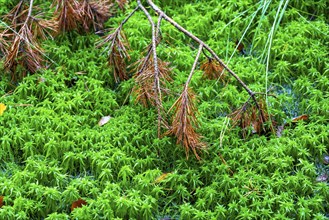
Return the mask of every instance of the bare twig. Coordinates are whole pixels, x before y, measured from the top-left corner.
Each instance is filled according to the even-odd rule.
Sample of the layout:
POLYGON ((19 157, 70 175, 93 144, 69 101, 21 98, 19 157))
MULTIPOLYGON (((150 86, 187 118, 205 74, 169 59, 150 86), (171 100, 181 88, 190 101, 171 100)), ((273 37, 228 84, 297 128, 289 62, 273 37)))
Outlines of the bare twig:
MULTIPOLYGON (((147 54, 145 57, 143 64, 140 69, 139 69, 137 74, 139 74, 144 71, 147 66, 149 62, 150 57, 152 53, 152 42, 151 45, 148 47, 147 54)), ((158 21, 156 28, 156 40, 157 38, 156 43, 159 44, 160 42, 159 35, 160 31, 160 27, 162 19, 162 16, 159 16, 158 21)))
POLYGON ((196 57, 191 70, 188 78, 186 82, 185 87, 189 87, 188 86, 191 80, 193 74, 196 68, 197 64, 198 61, 201 53, 204 46, 204 44, 200 44, 199 47, 196 57))
POLYGON ((154 76, 154 86, 156 91, 155 93, 156 105, 158 113, 158 137, 160 137, 161 133, 160 129, 161 127, 162 118, 161 114, 162 104, 162 99, 160 83, 158 61, 156 49, 157 45, 157 38, 159 31, 159 27, 162 19, 162 15, 159 19, 157 29, 156 28, 154 22, 151 17, 149 13, 141 3, 140 0, 138 0, 137 3, 140 8, 144 13, 149 21, 151 25, 152 31, 152 46, 151 48, 153 56, 154 76))

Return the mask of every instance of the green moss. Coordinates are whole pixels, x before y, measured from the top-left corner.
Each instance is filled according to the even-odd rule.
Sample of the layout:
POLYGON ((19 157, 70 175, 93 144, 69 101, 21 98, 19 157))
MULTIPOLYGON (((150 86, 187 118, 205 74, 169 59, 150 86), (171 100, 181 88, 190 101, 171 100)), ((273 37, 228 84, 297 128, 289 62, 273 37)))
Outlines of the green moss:
MULTIPOLYGON (((53 63, 46 69, 42 69, 13 85, 1 71, 0 90, 0 101, 8 107, 0 118, 0 195, 4 196, 4 206, 0 208, 0 219, 159 219, 163 218, 186 219, 327 219, 329 194, 328 181, 316 182, 318 175, 329 174, 329 166, 322 163, 323 155, 328 152, 328 113, 329 35, 328 20, 325 15, 326 1, 318 1, 315 5, 309 1, 290 2, 275 33, 269 56, 267 39, 280 3, 273 2, 267 6, 255 1, 165 1, 159 1, 160 6, 178 22, 207 42, 254 91, 265 92, 267 83, 276 97, 268 97, 268 105, 271 113, 279 125, 287 123, 281 137, 253 135, 244 140, 240 137, 241 129, 232 126, 227 116, 247 100, 248 96, 234 79, 228 76, 227 83, 202 78, 202 73, 198 70, 192 78, 191 86, 197 94, 200 126, 199 131, 209 148, 201 153, 202 161, 186 160, 184 149, 171 137, 157 138, 157 110, 145 108, 136 102, 131 90, 134 84, 133 78, 117 85, 107 64, 106 52, 94 46, 101 38, 93 34, 82 35, 72 32, 44 42, 42 46, 53 63), (235 41, 241 39, 245 29, 249 28, 241 41, 245 44, 246 55, 237 53, 230 59, 236 47, 235 41), (71 203, 81 197, 89 204, 70 212, 71 203), (309 120, 290 123, 292 118, 302 114, 308 114, 309 120), (112 116, 108 123, 101 127, 97 125, 102 116, 112 116), (165 173, 163 180, 155 181, 165 173)), ((194 59, 196 45, 163 20, 162 32, 163 40, 158 48, 159 56, 173 66, 173 81, 170 85, 171 94, 165 99, 164 108, 169 109, 186 79, 194 59)), ((142 13, 138 13, 123 27, 131 46, 131 64, 143 56, 142 51, 150 42, 150 26, 142 13)), ((116 27, 127 13, 121 12, 106 23, 109 28, 116 27)), ((6 0, 4 6, 0 5, 0 15, 11 5, 6 0)), ((42 7, 48 7, 49 3, 42 3, 42 7)))

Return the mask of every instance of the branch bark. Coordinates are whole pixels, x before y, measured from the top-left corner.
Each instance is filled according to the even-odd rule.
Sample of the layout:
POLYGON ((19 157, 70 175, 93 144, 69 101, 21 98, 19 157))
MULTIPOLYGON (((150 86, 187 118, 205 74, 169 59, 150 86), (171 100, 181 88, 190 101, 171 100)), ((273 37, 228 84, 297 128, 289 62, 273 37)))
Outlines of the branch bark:
MULTIPOLYGON (((137 3, 140 9, 143 11, 151 25, 152 31, 152 45, 151 49, 153 54, 154 76, 154 84, 156 104, 157 109, 158 113, 158 135, 159 139, 161 135, 161 130, 160 132, 162 119, 161 112, 162 106, 161 89, 160 84, 159 71, 157 55, 156 49, 157 43, 157 37, 159 30, 159 26, 156 28, 154 21, 153 21, 151 16, 149 13, 141 3, 140 0, 138 0, 137 3)), ((159 25, 161 21, 162 17, 162 15, 159 19, 158 24, 159 25)))

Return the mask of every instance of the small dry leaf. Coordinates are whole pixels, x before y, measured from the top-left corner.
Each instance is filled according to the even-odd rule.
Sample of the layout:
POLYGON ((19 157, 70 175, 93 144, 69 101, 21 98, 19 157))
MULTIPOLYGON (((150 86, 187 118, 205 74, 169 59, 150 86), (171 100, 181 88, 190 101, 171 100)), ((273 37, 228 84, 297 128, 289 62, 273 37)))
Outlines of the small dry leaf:
POLYGON ((14 104, 15 107, 30 107, 34 105, 31 104, 14 104))
POLYGON ((165 179, 166 179, 169 174, 171 174, 171 172, 169 173, 164 173, 155 179, 154 183, 159 183, 165 179))
POLYGON ((80 75, 84 75, 88 73, 83 72, 75 72, 75 74, 80 75))
POLYGON ((102 117, 98 123, 99 126, 102 126, 109 122, 109 121, 111 118, 111 116, 105 116, 103 117, 102 117))
POLYGON ((84 200, 80 198, 78 200, 73 202, 71 206, 71 213, 75 208, 79 208, 83 206, 83 205, 87 205, 87 202, 84 200))
POLYGON ((323 158, 323 162, 325 165, 329 165, 329 155, 325 155, 323 158))
POLYGON ((323 174, 319 175, 316 179, 317 182, 326 182, 328 179, 328 175, 326 174, 323 174))
POLYGON ((292 119, 292 122, 302 121, 300 120, 304 121, 308 120, 308 115, 304 114, 299 116, 298 116, 292 119))
POLYGON ((2 116, 7 107, 6 106, 5 104, 1 103, 0 104, 0 116, 2 116))
POLYGON ((278 126, 276 132, 277 137, 281 137, 284 130, 284 125, 280 125, 282 126, 278 126))
POLYGON ((38 79, 38 83, 42 83, 46 82, 46 79, 43 77, 39 77, 38 79))

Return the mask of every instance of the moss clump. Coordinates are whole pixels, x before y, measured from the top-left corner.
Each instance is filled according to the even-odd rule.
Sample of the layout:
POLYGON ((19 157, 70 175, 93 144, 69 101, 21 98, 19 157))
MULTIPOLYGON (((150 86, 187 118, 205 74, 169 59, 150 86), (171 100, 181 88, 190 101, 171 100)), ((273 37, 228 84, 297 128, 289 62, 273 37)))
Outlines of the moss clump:
MULTIPOLYGON (((200 126, 199 131, 209 148, 201 154, 201 162, 191 158, 186 161, 184 151, 171 137, 157 138, 156 111, 135 103, 135 97, 129 94, 134 85, 133 79, 116 84, 102 49, 93 47, 100 37, 92 34, 81 35, 71 32, 43 43, 43 47, 51 59, 55 61, 47 70, 42 69, 13 84, 2 72, 0 84, 0 102, 8 106, 0 119, 0 194, 3 198, 3 205, 0 209, 0 219, 160 219, 164 218, 183 219, 326 219, 329 211, 328 201, 329 197, 328 179, 316 177, 329 175, 329 166, 323 163, 323 156, 327 153, 329 144, 328 131, 328 89, 329 59, 327 55, 329 38, 328 20, 323 8, 329 6, 324 0, 313 6, 309 2, 289 3, 274 34, 271 47, 267 44, 268 34, 272 27, 279 3, 264 5, 250 1, 225 2, 217 1, 169 1, 165 6, 163 2, 159 5, 178 22, 208 42, 227 62, 236 47, 235 41, 243 36, 246 54, 235 53, 230 62, 230 66, 253 90, 262 92, 271 87, 277 98, 267 97, 269 112, 280 125, 287 124, 280 138, 273 135, 269 137, 253 135, 241 140, 241 129, 231 127, 227 115, 246 101, 247 96, 233 79, 227 78, 229 85, 203 78, 201 71, 197 72, 190 83, 199 99, 198 105, 200 126), (290 118, 306 113, 310 119, 292 124, 290 118), (71 204, 81 198, 88 204, 70 211, 71 204), (111 115, 110 121, 100 128, 97 124, 101 117, 111 115), (254 14, 260 6, 267 12, 261 10, 254 14)), ((162 30, 164 43, 159 45, 158 52, 162 60, 171 62, 175 74, 170 88, 173 96, 180 91, 193 62, 191 49, 192 43, 184 40, 181 33, 164 23, 162 30)), ((124 29, 132 48, 131 60, 136 60, 143 56, 139 53, 149 42, 149 27, 142 14, 136 14, 126 25, 124 29)), ((125 17, 122 13, 106 22, 108 27, 114 27, 125 17)), ((164 100, 164 108, 172 106, 172 100, 164 100)))

